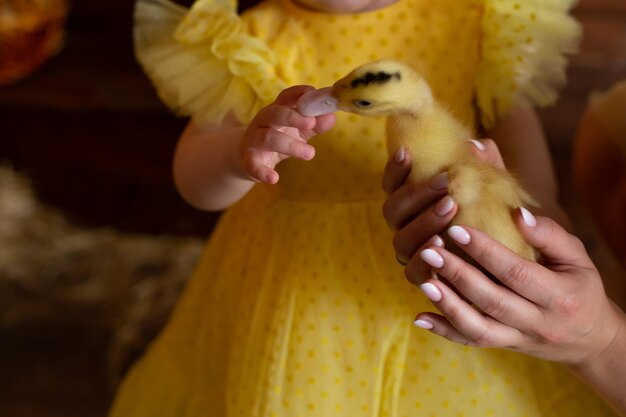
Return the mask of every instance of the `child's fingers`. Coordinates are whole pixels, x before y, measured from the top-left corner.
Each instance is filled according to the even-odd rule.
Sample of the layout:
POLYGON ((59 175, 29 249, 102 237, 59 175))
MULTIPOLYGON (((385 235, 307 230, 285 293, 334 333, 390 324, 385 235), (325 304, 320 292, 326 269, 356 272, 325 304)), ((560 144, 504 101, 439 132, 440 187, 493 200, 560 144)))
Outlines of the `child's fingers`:
POLYGON ((301 138, 307 141, 314 136, 325 132, 332 128, 335 124, 336 120, 335 114, 326 114, 315 118, 315 125, 313 129, 307 130, 300 130, 299 134, 301 138))
POLYGON ((476 268, 450 252, 440 248, 433 247, 420 251, 420 257, 441 277, 461 295, 478 307, 481 311, 502 323, 521 330, 527 330, 528 323, 536 323, 542 320, 541 312, 538 307, 528 300, 513 292, 509 289, 495 283, 476 268))
POLYGON ((275 152, 283 155, 290 156, 300 159, 307 160, 311 160, 315 154, 315 148, 302 140, 294 138, 288 134, 279 130, 268 128, 261 128, 252 133, 251 146, 257 150, 264 151, 275 152))
POLYGON ((409 153, 405 149, 401 147, 390 157, 385 167, 382 182, 383 189, 387 194, 391 194, 404 184, 411 170, 411 158, 409 153))
POLYGON ((314 129, 317 120, 313 117, 307 117, 302 115, 298 111, 291 107, 283 105, 278 105, 274 104, 261 109, 252 123, 258 128, 269 128, 290 127, 305 131, 314 129))
POLYGON ((266 165, 261 152, 253 149, 248 149, 243 154, 243 165, 245 169, 254 180, 270 184, 276 184, 279 180, 279 175, 274 169, 266 165))
POLYGON ((327 114, 316 117, 316 122, 315 126, 313 130, 314 134, 318 134, 326 132, 334 126, 336 122, 336 115, 333 113, 327 114))
MULTIPOLYGON (((499 347, 510 346, 520 343, 524 337, 520 331, 482 314, 462 299, 451 289, 442 282, 437 280, 429 280, 420 286, 425 295, 432 301, 434 305, 443 315, 448 322, 472 345, 484 347, 499 347)), ((445 337, 453 335, 450 328, 446 328, 444 321, 433 322, 432 331, 445 337)))
POLYGON ((298 101, 303 94, 316 88, 308 85, 297 85, 285 89, 278 95, 274 101, 274 104, 278 104, 286 106, 295 107, 298 101))

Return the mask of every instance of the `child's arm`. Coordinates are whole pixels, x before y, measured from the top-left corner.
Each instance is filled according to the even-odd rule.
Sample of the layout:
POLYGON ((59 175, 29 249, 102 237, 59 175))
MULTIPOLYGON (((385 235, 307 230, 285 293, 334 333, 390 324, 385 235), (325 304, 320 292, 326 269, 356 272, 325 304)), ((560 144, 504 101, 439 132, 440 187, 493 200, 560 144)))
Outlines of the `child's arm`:
POLYGON ((536 112, 530 107, 521 106, 515 108, 501 118, 495 127, 486 132, 486 136, 492 138, 497 144, 507 167, 516 173, 521 182, 530 193, 542 205, 536 212, 554 219, 568 229, 570 225, 568 217, 558 201, 558 185, 547 141, 536 112))
POLYGON ((237 126, 232 120, 226 122, 221 126, 199 126, 191 122, 179 140, 175 154, 173 167, 175 184, 183 197, 189 204, 204 210, 220 210, 230 206, 243 197, 256 182, 277 183, 279 178, 275 168, 280 161, 290 157, 306 160, 314 158, 315 150, 307 141, 312 137, 329 129, 334 125, 334 115, 330 114, 317 117, 305 117, 294 108, 299 97, 313 88, 306 86, 296 86, 284 90, 273 103, 262 109, 258 113, 247 127, 237 126))

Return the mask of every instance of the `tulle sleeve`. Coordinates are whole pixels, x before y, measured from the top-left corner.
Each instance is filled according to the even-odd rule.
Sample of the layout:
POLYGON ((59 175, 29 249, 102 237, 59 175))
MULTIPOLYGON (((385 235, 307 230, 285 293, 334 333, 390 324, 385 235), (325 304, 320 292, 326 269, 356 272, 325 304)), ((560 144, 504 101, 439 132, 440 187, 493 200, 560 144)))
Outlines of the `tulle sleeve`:
POLYGON ((536 106, 543 106, 553 103, 558 96, 558 92, 565 82, 565 72, 567 64, 566 55, 576 52, 581 32, 579 24, 568 14, 576 0, 484 0, 482 27, 481 59, 476 80, 476 97, 483 125, 488 128, 492 127, 500 116, 517 103, 523 102, 536 106))
POLYGON ((189 10, 167 0, 140 0, 136 3, 134 37, 136 56, 164 103, 179 115, 190 116, 198 123, 221 123, 226 115, 231 113, 242 123, 248 123, 260 108, 270 102, 286 86, 275 74, 275 55, 264 43, 245 33, 241 19, 236 12, 236 2, 227 0, 197 0, 189 10))

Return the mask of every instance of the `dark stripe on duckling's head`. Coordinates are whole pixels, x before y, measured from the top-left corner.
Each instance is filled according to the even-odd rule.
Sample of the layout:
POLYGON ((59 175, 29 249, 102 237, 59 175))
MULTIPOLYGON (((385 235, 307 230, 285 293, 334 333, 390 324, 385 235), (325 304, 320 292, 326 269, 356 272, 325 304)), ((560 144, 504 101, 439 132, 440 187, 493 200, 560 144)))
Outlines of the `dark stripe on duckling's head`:
POLYGON ((366 86, 372 83, 381 84, 387 83, 389 81, 394 78, 401 81, 401 76, 400 72, 390 73, 382 71, 376 73, 368 72, 364 75, 360 77, 353 79, 350 84, 351 88, 356 88, 361 85, 366 86))

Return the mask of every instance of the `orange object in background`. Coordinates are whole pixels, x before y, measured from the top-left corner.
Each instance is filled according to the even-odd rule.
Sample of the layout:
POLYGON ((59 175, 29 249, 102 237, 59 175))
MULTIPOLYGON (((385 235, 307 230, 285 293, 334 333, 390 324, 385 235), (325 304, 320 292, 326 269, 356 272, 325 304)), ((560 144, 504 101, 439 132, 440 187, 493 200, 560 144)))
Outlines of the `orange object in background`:
POLYGON ((580 122, 573 150, 573 179, 580 196, 591 212, 603 235, 621 263, 626 267, 626 80, 616 84, 606 92, 593 96, 580 122))
POLYGON ((67 14, 68 6, 66 0, 0 0, 0 85, 5 85, 13 83, 29 75, 41 65, 45 60, 59 51, 63 41, 64 25, 67 14))

